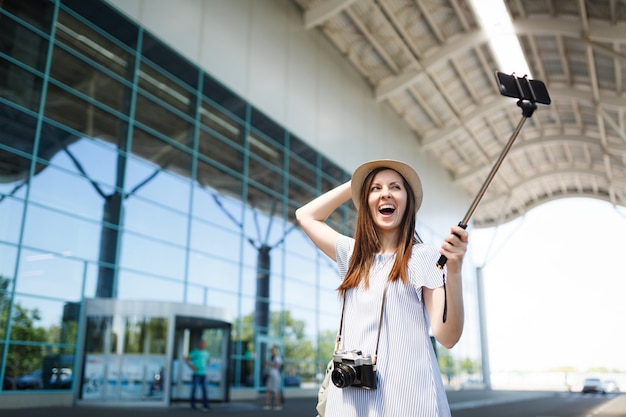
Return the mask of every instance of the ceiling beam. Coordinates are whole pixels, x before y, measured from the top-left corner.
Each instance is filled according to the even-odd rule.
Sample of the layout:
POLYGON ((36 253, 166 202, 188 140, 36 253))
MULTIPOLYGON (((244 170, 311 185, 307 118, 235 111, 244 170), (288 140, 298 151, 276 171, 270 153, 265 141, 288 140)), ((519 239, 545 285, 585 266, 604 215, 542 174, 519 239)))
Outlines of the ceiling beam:
POLYGON ((356 0, 327 0, 326 2, 321 2, 316 6, 306 11, 304 17, 304 25, 307 30, 320 25, 345 9, 351 5, 356 0))

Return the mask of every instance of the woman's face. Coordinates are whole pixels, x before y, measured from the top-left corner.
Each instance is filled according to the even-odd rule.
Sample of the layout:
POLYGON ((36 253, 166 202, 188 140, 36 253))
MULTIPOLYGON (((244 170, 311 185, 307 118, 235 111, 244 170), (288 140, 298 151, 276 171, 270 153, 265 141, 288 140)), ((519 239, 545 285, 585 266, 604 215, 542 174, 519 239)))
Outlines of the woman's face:
POLYGON ((394 230, 400 227, 406 210, 408 194, 404 182, 403 177, 395 171, 390 169, 385 169, 375 174, 368 196, 368 206, 374 222, 378 228, 385 231, 394 230))

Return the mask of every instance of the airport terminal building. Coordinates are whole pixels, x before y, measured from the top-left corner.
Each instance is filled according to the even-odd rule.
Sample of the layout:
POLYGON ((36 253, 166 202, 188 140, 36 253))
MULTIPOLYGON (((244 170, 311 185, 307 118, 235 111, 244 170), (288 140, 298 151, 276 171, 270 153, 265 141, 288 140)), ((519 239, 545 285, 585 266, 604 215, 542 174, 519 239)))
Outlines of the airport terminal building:
MULTIPOLYGON (((360 81, 320 31, 303 28, 300 8, 288 0, 135 0, 0 0, 0 307, 0 408, 42 405, 145 403, 166 405, 188 399, 191 375, 182 358, 203 337, 211 354, 208 377, 211 400, 222 401, 258 395, 270 346, 277 343, 284 357, 284 386, 314 388, 332 352, 339 319, 338 276, 334 263, 316 249, 296 225, 294 211, 302 204, 349 179, 353 169, 366 159, 395 158, 412 163, 423 178, 425 198, 418 216, 418 232, 425 242, 438 246, 452 224, 456 224, 470 202, 438 164, 420 153, 413 135, 384 104, 375 101, 365 80, 360 81)), ((436 345, 445 383, 453 386, 467 379, 483 379, 476 274, 469 255, 464 277, 466 328, 460 343, 450 351, 436 345)), ((347 234, 352 234, 356 212, 351 202, 332 215, 328 223, 347 234)))

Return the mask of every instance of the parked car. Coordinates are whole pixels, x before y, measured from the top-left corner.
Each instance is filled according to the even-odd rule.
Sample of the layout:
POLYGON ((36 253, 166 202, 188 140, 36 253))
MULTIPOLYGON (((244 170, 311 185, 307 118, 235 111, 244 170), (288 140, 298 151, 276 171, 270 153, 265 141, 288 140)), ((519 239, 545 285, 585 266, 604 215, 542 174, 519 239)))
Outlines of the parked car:
POLYGON ((600 378, 585 378, 583 383, 582 394, 589 393, 600 393, 605 394, 606 392, 603 384, 600 378))
POLYGON ((43 388, 42 375, 42 370, 36 370, 32 372, 32 373, 18 377, 16 381, 16 388, 19 390, 37 390, 43 388))
POLYGON ((617 385, 616 381, 612 380, 606 380, 603 385, 604 391, 608 393, 620 392, 619 386, 617 385))
POLYGON ((297 376, 293 375, 285 375, 283 378, 283 385, 286 387, 300 387, 301 383, 301 379, 297 376))

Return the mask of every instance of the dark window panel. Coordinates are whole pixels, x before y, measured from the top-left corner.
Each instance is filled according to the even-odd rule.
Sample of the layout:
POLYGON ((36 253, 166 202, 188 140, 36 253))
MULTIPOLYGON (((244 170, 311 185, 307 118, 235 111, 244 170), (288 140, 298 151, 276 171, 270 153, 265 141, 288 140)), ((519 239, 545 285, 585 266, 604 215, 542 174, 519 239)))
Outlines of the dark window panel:
POLYGON ((245 128, 242 123, 241 120, 234 117, 206 101, 203 101, 200 111, 200 122, 205 126, 213 133, 220 136, 225 141, 229 141, 242 147, 244 147, 244 134, 245 128))
POLYGON ((197 175, 197 182, 203 187, 210 189, 216 190, 221 193, 234 198, 240 201, 243 188, 242 176, 240 171, 238 171, 238 175, 228 171, 221 167, 216 166, 215 163, 210 162, 203 158, 198 158, 197 175))
POLYGON ((155 97, 184 114, 195 117, 196 99, 195 94, 174 81, 169 75, 165 74, 157 69, 152 65, 142 61, 139 76, 139 87, 151 95, 155 97))
MULTIPOLYGON (((60 10, 56 35, 56 42, 61 43, 68 48, 100 65, 121 78, 131 81, 134 68, 134 56, 131 50, 123 47, 70 14, 60 10)), ((86 80, 79 79, 75 82, 85 82, 86 80)))
MULTIPOLYGON (((50 32, 51 23, 54 9, 54 4, 48 0, 4 0, 0 5, 3 10, 30 24, 40 30, 46 33, 50 32)), ((0 32, 10 25, 8 18, 0 13, 0 32)))
POLYGON ((63 4, 85 19, 128 46, 135 49, 138 35, 138 26, 104 2, 97 0, 96 1, 74 0, 62 0, 63 4))
POLYGON ((137 96, 135 116, 136 121, 165 136, 173 142, 190 149, 193 149, 193 125, 188 121, 171 111, 141 94, 137 96))
POLYGON ((198 68, 185 59, 178 53, 167 46, 162 42, 149 33, 145 33, 142 46, 142 55, 168 73, 192 87, 196 87, 197 85, 199 72, 198 68))
MULTIPOLYGON (((272 191, 277 195, 283 195, 283 171, 274 167, 263 160, 253 157, 249 157, 249 167, 248 176, 251 182, 261 185, 267 189, 272 191)), ((260 207, 268 203, 255 200, 253 207, 260 207)), ((252 203, 253 198, 249 195, 249 199, 252 203)))
POLYGON ((0 96, 32 111, 37 111, 40 104, 42 84, 43 82, 40 77, 10 62, 0 58, 0 96))
POLYGON ((50 84, 46 103, 45 114, 46 116, 79 132, 86 136, 94 138, 101 138, 117 144, 120 139, 124 140, 126 136, 126 123, 121 120, 110 113, 91 103, 86 101, 55 85, 50 84))
POLYGON ((233 146, 224 139, 201 129, 200 134, 200 140, 199 153, 208 157, 235 172, 239 173, 243 173, 244 163, 244 154, 241 148, 236 146, 233 146))
POLYGON ((203 95, 212 102, 218 105, 228 112, 229 112, 236 116, 242 120, 246 118, 246 105, 245 101, 208 75, 205 75, 203 82, 203 95))
POLYGON ((108 76, 82 61, 75 56, 56 46, 54 52, 51 69, 51 77, 76 90, 119 112, 127 115, 129 111, 130 89, 118 81, 108 76))
POLYGON ((275 141, 279 144, 284 145, 285 133, 285 129, 282 127, 256 108, 253 108, 252 111, 251 121, 251 125, 256 129, 266 135, 270 138, 275 141))
POLYGON ((284 148, 266 136, 252 129, 248 137, 250 152, 278 168, 282 168, 284 164, 283 152, 284 148))

